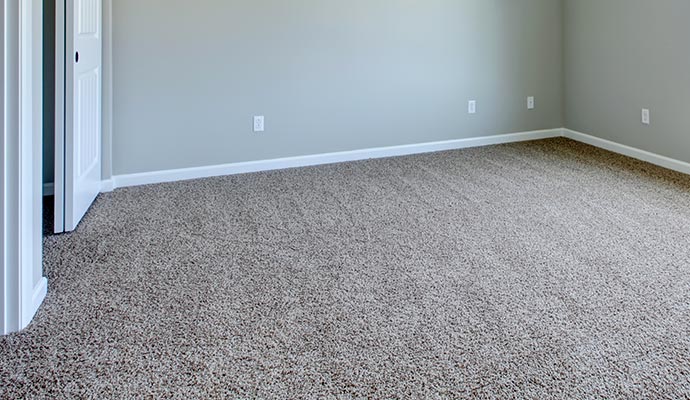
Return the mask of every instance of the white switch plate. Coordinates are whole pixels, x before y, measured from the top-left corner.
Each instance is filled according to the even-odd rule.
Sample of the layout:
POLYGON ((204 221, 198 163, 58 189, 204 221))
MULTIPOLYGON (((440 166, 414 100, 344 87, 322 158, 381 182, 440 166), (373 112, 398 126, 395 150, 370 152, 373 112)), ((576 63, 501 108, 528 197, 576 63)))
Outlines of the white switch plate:
POLYGON ((641 112, 642 118, 642 123, 646 125, 650 125, 651 124, 650 111, 649 109, 642 109, 642 114, 641 112))
POLYGON ((255 116, 254 119, 254 132, 264 132, 265 130, 265 121, 264 116, 255 116))
POLYGON ((531 110, 535 109, 535 97, 531 96, 527 98, 527 107, 530 111, 531 110))
POLYGON ((476 114, 476 110, 477 102, 474 100, 470 100, 468 103, 468 113, 471 114, 476 114))

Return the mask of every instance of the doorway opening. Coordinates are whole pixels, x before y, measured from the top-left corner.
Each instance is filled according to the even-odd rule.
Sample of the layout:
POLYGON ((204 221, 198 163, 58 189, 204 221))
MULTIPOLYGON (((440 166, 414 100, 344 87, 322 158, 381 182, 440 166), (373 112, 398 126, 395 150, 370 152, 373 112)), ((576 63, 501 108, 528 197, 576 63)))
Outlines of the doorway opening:
POLYGON ((43 189, 43 236, 54 235, 55 200, 54 196, 55 172, 55 88, 56 82, 55 78, 56 56, 56 0, 43 0, 43 145, 42 149, 43 165, 42 175, 43 189))

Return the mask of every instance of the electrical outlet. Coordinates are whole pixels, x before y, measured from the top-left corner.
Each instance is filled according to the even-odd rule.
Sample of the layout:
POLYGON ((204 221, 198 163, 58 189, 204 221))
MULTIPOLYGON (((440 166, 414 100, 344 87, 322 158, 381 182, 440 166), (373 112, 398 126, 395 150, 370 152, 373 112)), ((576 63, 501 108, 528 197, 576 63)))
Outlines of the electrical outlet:
POLYGON ((535 97, 531 96, 527 98, 527 107, 530 111, 531 110, 535 109, 535 97))
POLYGON ((649 109, 642 109, 642 114, 641 112, 642 119, 642 123, 646 125, 650 125, 651 124, 650 111, 649 109))
POLYGON ((265 130, 265 121, 264 116, 255 116, 254 119, 254 129, 253 127, 254 132, 264 132, 265 130))
POLYGON ((474 100, 470 100, 468 103, 468 113, 471 114, 476 114, 477 110, 477 102, 474 100))

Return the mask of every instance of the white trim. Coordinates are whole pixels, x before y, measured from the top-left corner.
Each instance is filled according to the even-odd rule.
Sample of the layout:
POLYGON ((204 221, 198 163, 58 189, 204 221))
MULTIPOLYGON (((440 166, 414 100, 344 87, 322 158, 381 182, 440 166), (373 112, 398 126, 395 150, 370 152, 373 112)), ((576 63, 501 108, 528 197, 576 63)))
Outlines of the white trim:
POLYGON ((114 181, 111 179, 106 179, 101 182, 101 193, 111 192, 115 189, 114 185, 114 181))
POLYGON ((54 193, 55 199, 53 228, 55 233, 60 233, 64 232, 65 224, 65 114, 66 74, 65 59, 66 45, 65 41, 66 23, 65 18, 66 6, 64 0, 59 0, 55 2, 56 7, 55 14, 56 21, 55 26, 56 30, 55 39, 55 118, 54 136, 55 138, 54 175, 54 193))
POLYGON ((684 162, 636 148, 596 137, 591 135, 564 128, 562 135, 567 138, 603 149, 653 164, 665 168, 690 175, 690 163, 684 162))
POLYGON ((32 301, 32 309, 37 311, 45 299, 47 295, 48 287, 48 282, 47 278, 43 277, 39 281, 34 288, 33 292, 32 301))
POLYGON ((40 52, 37 46, 41 43, 40 26, 37 22, 42 13, 42 2, 38 0, 22 0, 14 2, 3 2, 5 59, 4 64, 5 68, 4 77, 5 83, 12 82, 11 90, 6 86, 3 94, 5 102, 3 112, 5 117, 3 131, 4 175, 5 179, 3 201, 4 231, 2 269, 4 275, 3 306, 3 316, 2 333, 18 332, 30 323, 42 299, 37 273, 42 268, 40 216, 41 195, 40 162, 42 129, 40 119, 42 103, 38 99, 41 73, 35 69, 40 63, 40 52))
POLYGON ((500 144, 560 137, 562 133, 562 129, 551 129, 518 133, 436 142, 348 151, 259 161, 254 161, 212 166, 113 176, 112 189, 118 188, 179 181, 247 173, 346 162, 408 155, 476 147, 500 144))
POLYGON ((42 98, 42 71, 35 69, 42 65, 42 27, 39 23, 42 18, 42 2, 37 0, 20 0, 20 63, 19 74, 20 90, 19 94, 20 108, 19 150, 20 162, 19 215, 18 238, 19 242, 20 312, 20 330, 30 323, 38 309, 34 300, 35 281, 35 272, 42 271, 42 242, 41 227, 42 191, 40 168, 41 170, 42 141, 42 101, 37 96, 42 98))
POLYGON ((25 327, 33 316, 30 309, 34 305, 31 301, 32 292, 33 258, 33 213, 34 209, 33 194, 33 90, 33 57, 32 4, 31 0, 21 0, 19 16, 20 37, 19 82, 20 86, 19 95, 20 113, 19 124, 19 172, 20 176, 19 191, 19 214, 18 239, 19 251, 20 325, 20 330, 25 327))
POLYGON ((265 160, 192 168, 168 170, 115 176, 102 182, 102 192, 109 192, 119 188, 180 181, 257 172, 337 163, 426 153, 484 146, 561 137, 567 138, 683 173, 690 174, 690 163, 688 163, 603 139, 590 135, 564 128, 552 129, 463 139, 367 149, 265 160))
POLYGON ((32 217, 31 234, 30 246, 32 250, 32 263, 30 279, 34 289, 32 296, 33 302, 29 304, 30 312, 25 321, 26 324, 30 323, 38 309, 44 297, 37 297, 36 288, 41 285, 41 281, 45 280, 43 272, 43 225, 43 194, 42 190, 43 174, 43 96, 44 92, 43 67, 43 23, 44 15, 43 8, 44 0, 32 0, 31 18, 32 22, 32 42, 31 46, 32 56, 32 78, 33 148, 31 158, 33 166, 33 175, 30 181, 31 191, 32 217))
POLYGON ((22 228, 22 221, 20 209, 22 189, 22 184, 26 175, 22 175, 21 150, 22 109, 20 93, 23 87, 20 72, 22 56, 21 48, 23 37, 20 9, 24 3, 3 1, 4 11, 4 109, 3 144, 4 166, 3 221, 3 258, 2 262, 3 284, 3 330, 0 334, 5 334, 20 330, 22 322, 22 265, 20 261, 22 228))

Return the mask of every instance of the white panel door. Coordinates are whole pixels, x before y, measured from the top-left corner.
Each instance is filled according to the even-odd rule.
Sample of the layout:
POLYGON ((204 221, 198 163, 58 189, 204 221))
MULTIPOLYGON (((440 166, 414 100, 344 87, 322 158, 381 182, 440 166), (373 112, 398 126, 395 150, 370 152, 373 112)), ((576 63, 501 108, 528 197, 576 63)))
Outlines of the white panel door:
MULTIPOLYGON (((102 39, 102 0, 66 0, 65 7, 65 47, 64 158, 64 231, 73 231, 77 226, 101 190, 101 165, 102 39)), ((60 228, 56 222, 56 231, 60 228)))

